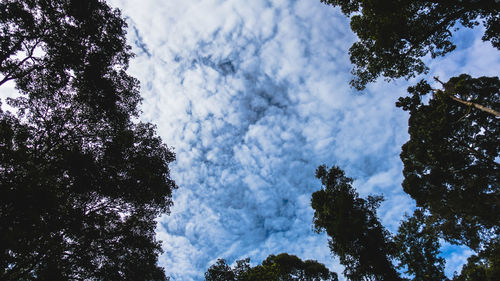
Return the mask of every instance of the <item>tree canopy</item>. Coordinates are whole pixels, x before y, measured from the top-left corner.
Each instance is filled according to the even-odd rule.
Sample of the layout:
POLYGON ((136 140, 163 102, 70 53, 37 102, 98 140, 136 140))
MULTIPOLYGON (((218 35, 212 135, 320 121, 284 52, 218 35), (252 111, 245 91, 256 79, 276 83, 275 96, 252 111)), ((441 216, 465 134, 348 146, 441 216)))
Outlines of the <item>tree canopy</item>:
POLYGON ((442 85, 443 89, 433 89, 425 80, 408 90, 411 96, 399 99, 397 105, 410 113, 409 126, 410 139, 402 148, 401 158, 404 165, 404 190, 416 200, 418 208, 411 217, 407 216, 400 226, 397 235, 393 237, 383 228, 376 217, 376 209, 381 199, 376 197, 360 198, 352 186, 352 179, 348 178, 340 168, 320 166, 316 175, 322 182, 323 188, 313 194, 311 204, 315 211, 313 221, 317 231, 326 231, 330 239, 329 243, 332 251, 346 268, 344 273, 349 280, 401 280, 390 261, 398 261, 398 270, 407 273, 411 280, 449 280, 444 273, 445 260, 439 256, 440 238, 455 244, 464 244, 477 251, 468 260, 461 273, 454 276, 452 281, 493 280, 499 276, 500 258, 498 208, 500 200, 500 188, 498 184, 500 172, 498 141, 500 137, 498 122, 498 110, 500 106, 500 81, 498 77, 486 77, 474 78, 463 74, 445 83, 436 78, 442 85), (432 97, 425 96, 432 92, 432 97))
POLYGON ((482 39, 490 42, 495 48, 500 49, 500 6, 496 0, 444 0, 427 1, 419 0, 320 0, 327 4, 340 7, 344 14, 351 17, 351 28, 357 35, 360 40, 353 44, 349 51, 351 61, 354 65, 353 72, 355 78, 351 81, 351 85, 360 90, 381 76, 391 79, 403 77, 410 78, 429 70, 421 59, 428 54, 433 58, 444 55, 454 50, 456 46, 451 40, 454 32, 462 27, 471 28, 482 23, 486 29, 482 39))
MULTIPOLYGON (((466 244, 478 253, 470 258, 461 275, 455 276, 455 280, 487 280, 499 266, 498 239, 500 233, 499 214, 500 188, 498 184, 500 175, 499 150, 500 85, 498 77, 485 77, 473 78, 469 75, 463 74, 444 83, 436 77, 442 89, 433 89, 425 80, 408 89, 410 96, 399 99, 397 106, 409 112, 409 141, 403 145, 401 156, 404 166, 403 189, 415 200, 419 210, 403 222, 395 239, 399 248, 400 269, 404 269, 417 280, 424 280, 430 276, 435 280, 445 280, 442 271, 443 261, 435 257, 440 245, 436 239, 441 238, 455 244, 466 244)), ((457 30, 483 25, 484 29, 482 40, 490 42, 494 48, 500 49, 500 6, 496 0, 432 1, 320 0, 327 4, 339 7, 344 14, 350 17, 351 28, 357 35, 359 40, 352 45, 349 51, 355 77, 350 84, 359 90, 382 76, 389 80, 399 78, 411 78, 428 71, 423 57, 437 58, 451 52, 456 48, 452 37, 457 30)))
POLYGON ((491 281, 495 281, 499 279, 500 273, 500 241, 496 240, 490 242, 492 243, 486 247, 477 254, 471 256, 467 259, 467 263, 463 267, 460 275, 455 274, 455 275, 452 281, 473 281, 478 280, 491 281))
POLYGON ((168 164, 175 160, 175 155, 156 134, 154 125, 133 121, 139 114, 138 105, 140 100, 138 80, 125 73, 132 55, 125 39, 126 25, 118 10, 113 10, 102 1, 71 1, 17 0, 0 2, 0 72, 3 76, 0 80, 0 85, 13 81, 20 95, 6 102, 15 109, 13 113, 0 110, 0 280, 167 280, 164 270, 156 264, 161 251, 160 242, 155 239, 155 218, 162 213, 167 212, 172 204, 171 195, 176 186, 170 175, 168 164))
POLYGON ((218 259, 214 265, 210 266, 205 275, 205 281, 296 281, 338 281, 337 274, 329 271, 323 264, 313 260, 309 260, 303 261, 296 256, 285 253, 280 254, 268 256, 261 264, 254 267, 250 266, 250 259, 245 259, 236 261, 236 265, 232 268, 222 259, 218 259))
POLYGON ((371 196, 366 199, 360 198, 352 186, 352 179, 346 176, 342 170, 335 166, 329 169, 325 166, 320 166, 316 171, 316 177, 321 180, 323 188, 312 194, 311 205, 314 210, 313 224, 318 232, 325 231, 329 237, 329 245, 332 252, 340 258, 340 263, 345 266, 344 275, 351 281, 375 280, 402 280, 392 263, 396 253, 395 245, 388 232, 381 224, 376 215, 376 209, 381 201, 381 197, 371 196))
POLYGON ((398 250, 397 258, 399 262, 398 269, 402 270, 410 276, 412 276, 412 281, 445 281, 449 279, 444 275, 445 259, 439 256, 440 252, 440 247, 438 231, 433 226, 424 210, 417 208, 412 216, 407 216, 401 223, 397 234, 394 239, 398 250))
POLYGON ((462 100, 479 104, 498 110, 500 106, 500 80, 496 77, 488 77, 472 78, 466 74, 450 79, 444 86, 444 90, 433 90, 427 82, 421 81, 418 85, 408 88, 411 96, 399 99, 397 105, 410 113, 409 130, 410 140, 402 146, 401 156, 404 166, 404 173, 403 189, 416 200, 417 205, 429 211, 440 227, 447 240, 465 244, 477 250, 492 238, 500 234, 499 213, 500 215, 500 165, 498 161, 500 150, 498 143, 500 136, 500 128, 497 117, 489 113, 456 101, 449 96, 453 96, 462 100), (434 91, 433 95, 426 101, 425 95, 434 91))

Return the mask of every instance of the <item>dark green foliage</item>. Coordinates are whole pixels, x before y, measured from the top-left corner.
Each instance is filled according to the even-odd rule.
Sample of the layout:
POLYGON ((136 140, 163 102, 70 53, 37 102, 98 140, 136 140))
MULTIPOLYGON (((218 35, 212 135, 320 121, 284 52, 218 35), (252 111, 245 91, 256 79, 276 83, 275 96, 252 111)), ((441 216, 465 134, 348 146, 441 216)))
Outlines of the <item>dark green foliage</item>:
POLYGON ((168 212, 175 183, 170 178, 169 164, 176 156, 164 145, 151 124, 131 122, 131 118, 137 116, 140 99, 137 80, 125 73, 131 55, 125 41, 125 23, 117 10, 111 10, 103 1, 66 1, 19 0, 0 2, 0 72, 4 76, 0 84, 13 80, 21 96, 7 102, 17 110, 16 114, 0 111, 0 280, 166 280, 164 272, 157 264, 157 258, 161 250, 160 244, 155 238, 155 218, 162 213, 168 212))
POLYGON ((376 216, 376 209, 381 201, 381 197, 370 197, 366 199, 360 198, 352 186, 352 179, 345 176, 344 172, 339 168, 334 166, 328 170, 325 166, 319 166, 316 172, 316 177, 320 179, 323 185, 322 189, 312 194, 311 204, 314 211, 314 226, 318 232, 325 230, 330 239, 329 243, 331 251, 340 258, 340 263, 345 266, 344 274, 350 280, 356 281, 369 280, 401 280, 392 263, 395 253, 395 245, 391 241, 389 233, 383 227, 376 216))
POLYGON ((486 28, 483 40, 491 42, 495 48, 500 49, 500 5, 494 0, 461 1, 455 0, 438 0, 434 1, 414 0, 320 0, 324 3, 340 7, 344 14, 351 17, 351 29, 357 34, 359 41, 354 43, 350 49, 351 61, 354 65, 353 74, 357 77, 350 83, 359 90, 363 89, 367 83, 372 82, 380 76, 390 79, 403 77, 409 78, 427 71, 426 67, 421 58, 429 54, 433 57, 442 56, 454 50, 456 46, 451 41, 453 33, 461 26, 471 28, 482 23, 486 28))
POLYGON ((138 93, 138 83, 136 79, 127 75, 125 71, 128 66, 128 61, 131 56, 130 48, 126 43, 126 23, 120 16, 119 10, 112 10, 105 2, 97 0, 79 1, 59 0, 55 1, 35 0, 5 0, 0 3, 0 44, 1 48, 0 61, 0 72, 3 76, 0 85, 10 80, 15 81, 18 89, 31 97, 41 98, 58 94, 67 101, 78 102, 81 110, 80 114, 86 114, 85 118, 96 122, 109 120, 126 122, 130 116, 138 114, 137 105, 140 100, 138 93))
POLYGON ((478 280, 485 281, 496 281, 500 280, 500 244, 497 238, 496 240, 491 242, 487 247, 478 254, 472 256, 468 258, 467 262, 463 267, 460 275, 455 275, 452 281, 474 281, 478 280))
POLYGON ((219 259, 216 263, 209 268, 205 274, 205 280, 210 281, 324 281, 338 281, 337 274, 329 271, 324 265, 313 260, 309 260, 303 261, 299 258, 293 255, 284 253, 277 255, 270 255, 261 264, 254 267, 250 267, 250 259, 239 260, 233 269, 227 265, 223 259, 219 259))
POLYGON ((324 265, 313 260, 309 260, 303 261, 296 256, 283 253, 276 255, 271 255, 262 262, 262 266, 265 268, 276 268, 279 276, 279 280, 315 281, 326 280, 337 280, 337 274, 329 271, 324 265))
POLYGON ((440 245, 438 240, 439 236, 433 228, 431 223, 429 222, 421 209, 416 209, 412 217, 408 217, 400 225, 395 241, 398 248, 398 258, 400 262, 399 269, 405 269, 405 272, 413 276, 412 281, 431 281, 448 280, 444 273, 445 259, 438 257, 440 245))
POLYGON ((229 265, 227 265, 224 259, 218 259, 216 263, 209 268, 205 274, 205 280, 208 281, 231 281, 235 280, 236 275, 235 274, 229 265))
POLYGON ((500 131, 499 120, 493 115, 452 100, 449 95, 453 94, 463 100, 470 101, 498 110, 500 106, 500 80, 496 78, 481 77, 474 79, 467 75, 461 75, 450 79, 444 86, 444 91, 438 91, 424 104, 424 96, 433 90, 424 80, 408 90, 411 96, 400 99, 397 105, 410 112, 409 127, 410 140, 402 148, 401 158, 404 164, 404 176, 403 189, 416 200, 416 204, 429 212, 438 229, 444 234, 444 238, 451 242, 463 243, 476 250, 500 233, 499 215, 500 211, 500 166, 498 159, 500 152, 500 131))

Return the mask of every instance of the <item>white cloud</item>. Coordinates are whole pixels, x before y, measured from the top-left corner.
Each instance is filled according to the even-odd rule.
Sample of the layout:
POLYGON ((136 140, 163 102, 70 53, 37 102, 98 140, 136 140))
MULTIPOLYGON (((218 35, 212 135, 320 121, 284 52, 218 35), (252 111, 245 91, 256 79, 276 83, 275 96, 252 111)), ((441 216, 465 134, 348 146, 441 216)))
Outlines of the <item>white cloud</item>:
MULTIPOLYGON (((180 188, 175 192, 172 213, 159 219, 158 236, 163 242, 165 252, 159 260, 173 280, 202 280, 205 269, 220 256, 231 262, 238 258, 251 257, 255 264, 270 254, 285 252, 307 259, 315 259, 342 273, 338 260, 331 258, 325 236, 312 232, 312 211, 309 204, 310 194, 321 186, 314 176, 315 169, 319 164, 340 165, 354 179, 361 196, 373 193, 386 195, 386 200, 378 212, 384 224, 392 230, 396 230, 400 217, 413 207, 412 200, 401 191, 400 147, 407 139, 407 114, 393 105, 397 97, 406 93, 407 82, 399 81, 390 84, 379 82, 369 86, 366 94, 355 93, 348 86, 350 65, 347 50, 355 38, 350 32, 347 20, 335 9, 314 1, 275 1, 255 0, 244 2, 233 0, 165 1, 113 0, 113 4, 121 8, 136 32, 129 32, 130 42, 138 42, 150 55, 134 47, 138 55, 131 65, 130 72, 141 80, 142 86, 144 118, 158 124, 158 130, 167 144, 175 148, 178 160, 173 167, 174 176, 180 188)), ((456 68, 471 69, 478 73, 488 73, 492 62, 498 63, 500 57, 478 41, 475 33, 474 42, 451 58, 451 62, 432 65, 436 73, 444 76, 453 74, 456 68), (474 52, 490 53, 496 59, 484 60, 474 52)))

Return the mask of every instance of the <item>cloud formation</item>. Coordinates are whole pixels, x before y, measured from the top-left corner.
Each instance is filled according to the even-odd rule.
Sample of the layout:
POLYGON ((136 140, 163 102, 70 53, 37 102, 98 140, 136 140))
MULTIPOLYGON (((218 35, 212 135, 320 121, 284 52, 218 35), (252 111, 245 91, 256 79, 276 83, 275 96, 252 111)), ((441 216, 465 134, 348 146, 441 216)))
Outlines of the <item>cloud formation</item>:
MULTIPOLYGON (((388 229, 396 230, 403 213, 412 211, 413 201, 400 189, 402 164, 399 159, 400 147, 407 139, 407 114, 394 106, 398 96, 404 95, 408 84, 404 81, 374 83, 364 94, 356 93, 348 86, 350 66, 347 51, 356 37, 350 32, 348 21, 340 12, 317 1, 255 0, 244 2, 233 0, 166 1, 112 0, 111 4, 122 9, 129 22, 129 39, 137 55, 131 66, 130 72, 141 80, 144 118, 158 125, 159 132, 167 144, 175 148, 178 160, 173 167, 174 178, 180 187, 174 195, 174 206, 170 215, 159 218, 158 236, 163 242, 164 253, 159 260, 173 280, 203 280, 203 273, 218 257, 232 261, 249 256, 256 264, 270 254, 285 252, 307 259, 316 259, 341 274, 342 269, 330 255, 325 236, 313 233, 310 195, 321 186, 314 176, 315 169, 319 164, 339 165, 354 179, 360 195, 381 194, 387 197, 378 214, 388 229)), ((480 42, 477 32, 460 33, 467 45, 450 56, 450 62, 433 61, 431 67, 435 73, 447 78, 462 69, 487 74, 500 66, 500 57, 493 51, 489 60, 473 54, 490 52, 491 48, 480 42)), ((460 261, 461 252, 451 252, 453 261, 460 261)))

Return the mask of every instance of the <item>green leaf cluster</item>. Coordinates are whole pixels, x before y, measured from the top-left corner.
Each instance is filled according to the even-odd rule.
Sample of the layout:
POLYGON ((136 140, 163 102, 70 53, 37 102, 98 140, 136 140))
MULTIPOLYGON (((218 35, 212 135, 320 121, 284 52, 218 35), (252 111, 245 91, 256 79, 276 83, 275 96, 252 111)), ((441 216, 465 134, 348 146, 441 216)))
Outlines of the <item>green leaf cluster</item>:
POLYGON ((210 266, 205 275, 205 281, 272 281, 338 281, 337 274, 329 271, 323 264, 313 260, 309 260, 303 261, 296 256, 283 253, 276 255, 270 255, 259 265, 252 267, 249 258, 236 261, 236 265, 232 268, 226 264, 225 259, 218 259, 214 265, 210 266))
POLYGON ((0 86, 10 81, 14 83, 20 95, 6 102, 14 109, 13 113, 0 111, 0 280, 167 280, 163 269, 156 264, 161 251, 160 242, 155 239, 155 218, 168 210, 172 204, 171 195, 176 186, 170 175, 168 164, 175 160, 175 155, 156 134, 154 125, 133 121, 139 114, 138 106, 140 99, 138 81, 126 73, 131 53, 125 37, 126 25, 118 10, 111 9, 104 1, 96 0, 83 1, 8 0, 0 2, 0 72, 3 76, 0 86))
POLYGON ((449 97, 453 95, 465 101, 484 105, 494 109, 500 109, 500 80, 496 77, 487 77, 473 78, 464 74, 450 79, 444 86, 445 91, 435 91, 429 102, 424 102, 424 96, 433 91, 428 83, 423 81, 408 90, 411 96, 399 99, 397 105, 410 113, 409 130, 410 140, 402 146, 401 158, 404 165, 404 173, 403 189, 416 200, 416 205, 429 211, 434 222, 448 241, 463 244, 477 250, 500 233, 499 217, 500 211, 500 165, 497 160, 500 155, 500 129, 498 118, 491 114, 457 102, 449 97))
MULTIPOLYGON (((409 113, 409 141, 403 145, 401 155, 404 166, 403 188, 416 202, 418 208, 413 215, 402 222, 397 235, 384 238, 388 244, 393 240, 396 246, 394 258, 399 262, 398 269, 410 275, 415 280, 447 280, 443 273, 444 261, 439 255, 439 240, 470 247, 477 253, 470 257, 461 274, 455 276, 452 280, 498 280, 500 263, 499 247, 500 221, 500 174, 499 153, 500 81, 498 77, 485 77, 473 78, 465 73, 443 82, 436 78, 443 88, 439 89, 432 88, 428 82, 423 80, 413 87, 408 88, 409 96, 400 98, 396 105, 409 113)), ((359 0, 321 0, 327 4, 338 7, 351 19, 351 28, 360 39, 351 46, 350 53, 354 77, 350 85, 360 90, 381 76, 390 80, 398 78, 411 78, 429 71, 422 59, 426 56, 433 58, 452 52, 456 47, 451 40, 454 32, 461 28, 472 28, 482 23, 485 29, 482 39, 491 43, 495 48, 500 49, 500 5, 494 0, 455 1, 359 0)), ((312 195, 316 227, 327 232, 331 239, 346 245, 342 226, 349 226, 346 231, 356 236, 363 226, 352 227, 343 215, 351 216, 352 204, 345 204, 346 198, 357 198, 355 191, 349 191, 350 180, 337 181, 345 176, 335 167, 328 171, 320 166, 318 176, 322 181, 324 189, 312 195), (328 198, 325 194, 333 183, 336 196, 328 198), (329 178, 337 179, 332 183, 329 178)), ((347 253, 353 256, 357 247, 365 246, 360 240, 352 247, 331 246, 333 252, 341 257, 347 253)), ((359 254, 355 260, 341 259, 341 263, 363 269, 359 254)), ((367 213, 371 208, 362 207, 367 213)))
POLYGON ((344 171, 335 166, 329 169, 325 166, 320 166, 316 171, 316 177, 320 179, 323 185, 322 189, 312 194, 311 205, 315 212, 313 220, 315 228, 318 232, 325 231, 329 238, 329 245, 332 252, 339 257, 341 264, 345 266, 344 275, 350 280, 356 281, 371 280, 401 280, 392 262, 395 254, 395 246, 389 235, 376 216, 376 209, 381 201, 382 197, 370 197, 366 199, 360 198, 352 185, 353 180, 345 175, 344 171))
POLYGON ((421 59, 428 54, 433 58, 447 54, 456 48, 451 39, 454 32, 462 27, 471 28, 480 24, 484 25, 485 30, 483 40, 491 42, 494 47, 500 50, 500 5, 494 0, 461 1, 455 0, 437 0, 433 1, 415 0, 320 0, 324 3, 334 6, 340 7, 343 13, 351 18, 351 28, 357 35, 359 40, 352 45, 349 51, 355 77, 350 84, 361 91, 367 84, 382 76, 388 79, 402 78, 410 78, 428 71, 427 67, 421 59))

